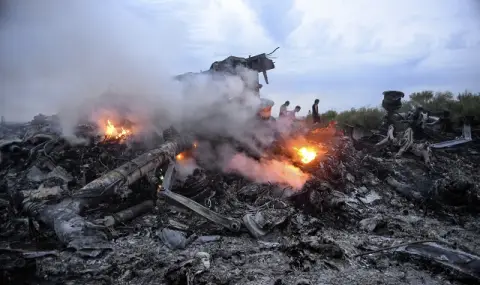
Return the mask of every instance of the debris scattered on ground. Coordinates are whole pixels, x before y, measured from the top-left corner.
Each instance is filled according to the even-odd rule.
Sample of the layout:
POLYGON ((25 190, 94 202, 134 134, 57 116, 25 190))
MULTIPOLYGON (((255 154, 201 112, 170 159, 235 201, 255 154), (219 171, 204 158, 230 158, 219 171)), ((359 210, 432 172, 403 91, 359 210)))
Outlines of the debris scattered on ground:
POLYGON ((326 128, 300 131, 291 137, 281 136, 277 143, 264 151, 264 157, 232 156, 232 162, 255 162, 255 171, 246 173, 245 166, 232 165, 220 172, 199 159, 190 172, 188 161, 194 161, 205 150, 204 141, 190 132, 178 133, 170 129, 150 147, 134 141, 131 130, 108 121, 99 133, 99 126, 85 124, 78 127, 78 135, 89 143, 74 143, 57 131, 54 117, 38 116, 28 124, 2 125, 0 147, 0 236, 0 268, 2 284, 21 284, 31 282, 105 284, 445 284, 475 283, 480 281, 479 198, 478 145, 469 132, 470 143, 454 144, 455 148, 430 148, 436 141, 416 140, 411 124, 403 138, 397 138, 391 123, 386 141, 394 142, 379 149, 380 137, 356 130, 352 136, 345 136, 332 125, 326 128), (276 170, 273 176, 257 172, 264 169, 276 170), (416 145, 422 145, 422 151, 415 152, 416 145))

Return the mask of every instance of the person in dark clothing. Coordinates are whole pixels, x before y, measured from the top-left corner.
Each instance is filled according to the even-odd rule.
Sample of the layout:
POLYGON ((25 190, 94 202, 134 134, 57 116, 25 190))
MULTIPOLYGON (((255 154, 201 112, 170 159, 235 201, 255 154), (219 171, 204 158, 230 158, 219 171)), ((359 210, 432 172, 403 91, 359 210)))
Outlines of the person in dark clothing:
POLYGON ((313 123, 320 123, 320 116, 318 110, 319 99, 315 99, 314 104, 312 106, 312 113, 313 123))
POLYGON ((281 104, 280 110, 279 117, 282 117, 287 115, 288 111, 287 112, 287 107, 288 107, 290 103, 291 102, 287 101, 282 105, 281 104))

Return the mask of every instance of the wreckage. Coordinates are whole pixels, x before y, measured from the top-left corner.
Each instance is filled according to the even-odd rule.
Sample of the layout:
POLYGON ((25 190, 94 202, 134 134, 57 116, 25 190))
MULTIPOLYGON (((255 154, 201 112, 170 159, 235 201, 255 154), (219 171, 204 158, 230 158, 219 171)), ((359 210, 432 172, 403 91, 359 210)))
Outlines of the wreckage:
POLYGON ((449 132, 453 131, 449 112, 445 111, 437 116, 429 111, 420 106, 411 111, 402 113, 398 112, 402 106, 401 98, 404 98, 404 93, 399 91, 385 91, 383 94, 384 98, 382 102, 382 107, 387 111, 379 131, 374 133, 365 130, 361 127, 357 126, 356 127, 350 126, 349 131, 350 135, 356 140, 369 136, 384 137, 374 146, 381 147, 388 145, 394 146, 398 149, 394 157, 401 157, 405 152, 410 152, 422 158, 426 164, 431 166, 431 157, 433 149, 449 148, 461 145, 472 141, 471 124, 473 117, 469 116, 463 118, 462 134, 454 139, 450 140, 431 143, 431 139, 435 138, 433 135, 442 131, 449 132))
MULTIPOLYGON (((0 251, 2 284, 19 284, 27 282, 41 282, 105 284, 369 284, 373 282, 384 284, 446 283, 480 282, 480 240, 478 236, 479 191, 478 154, 472 145, 462 144, 471 155, 453 154, 440 149, 431 157, 432 144, 415 138, 417 121, 424 130, 428 120, 422 114, 387 114, 388 134, 381 144, 364 135, 345 136, 332 126, 282 137, 263 150, 262 156, 253 157, 245 151, 233 154, 227 169, 210 168, 202 156, 211 145, 232 144, 187 130, 166 129, 153 147, 129 143, 136 133, 124 125, 105 118, 104 125, 80 125, 77 134, 89 139, 90 145, 74 145, 57 130, 55 117, 37 116, 30 124, 1 124, 0 197, 2 237, 0 251), (397 157, 378 150, 387 141, 396 152, 397 157), (404 155, 418 150, 424 161, 404 155), (425 161, 435 160, 435 167, 425 168, 425 161), (184 171, 193 165, 194 171, 184 171)), ((385 94, 386 99, 402 97, 399 92, 385 94)), ((395 111, 388 102, 384 102, 385 109, 395 111)))
MULTIPOLYGON (((213 62, 208 70, 198 73, 190 72, 176 76, 175 79, 181 81, 189 79, 196 76, 209 76, 213 78, 219 77, 222 78, 227 75, 240 77, 245 84, 245 89, 259 97, 260 97, 260 89, 264 86, 260 83, 258 74, 262 73, 265 83, 269 85, 269 81, 267 71, 274 69, 275 65, 273 61, 270 57, 278 48, 278 47, 268 54, 264 53, 246 58, 234 56, 230 56, 223 60, 213 62), (244 70, 248 70, 257 72, 257 78, 250 83, 250 79, 247 80, 243 74, 244 70)), ((258 111, 259 116, 264 119, 271 119, 271 108, 275 105, 273 101, 261 97, 261 105, 258 111)))

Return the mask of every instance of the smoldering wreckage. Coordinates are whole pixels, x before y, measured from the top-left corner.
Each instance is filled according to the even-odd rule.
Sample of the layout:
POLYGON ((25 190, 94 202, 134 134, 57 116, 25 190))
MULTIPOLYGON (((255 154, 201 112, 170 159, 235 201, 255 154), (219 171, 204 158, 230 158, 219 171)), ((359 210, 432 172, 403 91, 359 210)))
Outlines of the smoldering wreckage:
MULTIPOLYGON (((2 123, 1 128, 0 192, 1 228, 0 265, 2 284, 402 284, 479 284, 480 274, 480 225, 476 216, 480 208, 479 198, 478 145, 471 126, 473 118, 466 118, 459 132, 446 113, 438 116, 420 108, 406 114, 397 113, 404 93, 387 90, 382 105, 387 112, 384 126, 379 130, 365 130, 358 126, 329 126, 314 128, 296 122, 292 132, 279 132, 270 116, 272 102, 265 100, 253 122, 256 129, 263 127, 273 130, 275 140, 267 145, 257 141, 255 150, 232 138, 196 132, 196 128, 167 128, 151 147, 136 139, 135 125, 105 117, 100 123, 86 123, 78 126, 76 135, 90 142, 84 145, 74 145, 59 132, 57 117, 39 115, 27 124, 2 123), (229 161, 221 168, 214 161, 221 158, 201 156, 226 148, 230 150, 229 161)), ((208 72, 235 74, 239 66, 263 73, 268 84, 266 71, 275 68, 268 54, 248 58, 230 57, 223 61, 214 63, 208 72)), ((261 84, 249 88, 258 93, 261 84)))

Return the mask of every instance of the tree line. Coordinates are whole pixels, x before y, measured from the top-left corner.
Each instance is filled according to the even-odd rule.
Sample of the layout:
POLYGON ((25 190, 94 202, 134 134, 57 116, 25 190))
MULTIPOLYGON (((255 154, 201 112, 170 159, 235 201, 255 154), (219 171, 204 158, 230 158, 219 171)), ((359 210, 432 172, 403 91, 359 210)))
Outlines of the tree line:
MULTIPOLYGON (((424 91, 411 93, 408 99, 402 100, 402 108, 397 112, 407 112, 413 110, 417 107, 422 107, 428 111, 437 113, 438 112, 449 111, 451 120, 455 122, 465 116, 474 116, 477 123, 480 119, 480 93, 474 93, 467 91, 462 92, 456 95, 448 91, 444 92, 424 91)), ((374 129, 379 127, 386 113, 382 106, 376 107, 369 107, 353 108, 349 110, 338 112, 334 110, 329 110, 321 114, 322 122, 326 123, 334 120, 341 125, 360 125, 366 128, 374 129)), ((312 121, 311 115, 308 115, 306 119, 308 122, 312 121)))

